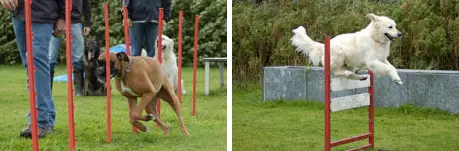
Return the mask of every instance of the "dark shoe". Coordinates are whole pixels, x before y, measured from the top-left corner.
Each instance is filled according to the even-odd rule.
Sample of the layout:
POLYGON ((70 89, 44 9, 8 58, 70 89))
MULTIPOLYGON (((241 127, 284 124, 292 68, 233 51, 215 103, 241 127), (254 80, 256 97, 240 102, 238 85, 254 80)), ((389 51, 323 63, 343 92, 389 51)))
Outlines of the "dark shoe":
MULTIPOLYGON (((38 127, 38 137, 40 138, 44 138, 47 134, 51 134, 53 130, 53 127, 49 127, 45 128, 38 127)), ((20 134, 21 137, 31 138, 32 137, 31 130, 32 132, 31 127, 31 125, 29 125, 21 131, 20 134)))
POLYGON ((84 83, 83 85, 84 80, 83 73, 82 71, 74 71, 74 85, 75 95, 78 96, 83 96, 83 87, 84 83))
POLYGON ((51 86, 50 88, 52 91, 53 87, 53 83, 54 75, 54 71, 51 71, 50 74, 50 86, 51 86))

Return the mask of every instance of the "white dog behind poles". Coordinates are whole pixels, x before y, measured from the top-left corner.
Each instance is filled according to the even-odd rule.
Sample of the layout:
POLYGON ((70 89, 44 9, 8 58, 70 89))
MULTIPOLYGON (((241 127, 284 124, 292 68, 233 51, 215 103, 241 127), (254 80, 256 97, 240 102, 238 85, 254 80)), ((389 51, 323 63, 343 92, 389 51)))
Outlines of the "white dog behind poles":
MULTIPOLYGON (((163 69, 167 75, 167 76, 169 80, 173 85, 175 92, 177 92, 178 86, 178 73, 177 58, 174 52, 174 41, 167 36, 166 35, 162 35, 162 65, 163 69)), ((181 82, 182 94, 186 94, 186 90, 184 88, 184 83, 182 79, 181 82)), ((156 47, 155 51, 155 56, 154 56, 157 60, 158 52, 158 47, 156 47)), ((157 40, 155 45, 156 46, 157 46, 157 40)))
MULTIPOLYGON (((364 80, 369 77, 362 75, 358 75, 352 71, 357 71, 359 69, 369 69, 376 75, 388 75, 395 82, 400 85, 403 84, 395 68, 387 59, 390 52, 390 45, 394 40, 396 38, 400 38, 402 34, 396 28, 396 23, 391 19, 385 16, 379 16, 372 14, 368 14, 365 16, 372 20, 366 28, 354 33, 341 34, 331 39, 330 44, 330 67, 335 76, 342 76, 356 80, 364 80)), ((316 66, 324 62, 324 44, 314 41, 307 35, 304 27, 301 26, 293 30, 293 36, 291 40, 297 51, 309 56, 309 60, 316 66)))

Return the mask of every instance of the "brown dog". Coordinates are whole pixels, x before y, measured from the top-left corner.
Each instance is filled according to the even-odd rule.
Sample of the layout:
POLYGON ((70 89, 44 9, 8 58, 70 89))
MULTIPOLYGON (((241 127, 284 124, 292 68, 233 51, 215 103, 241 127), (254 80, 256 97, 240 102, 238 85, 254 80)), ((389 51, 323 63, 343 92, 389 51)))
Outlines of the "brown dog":
MULTIPOLYGON (((146 121, 153 120, 163 129, 165 135, 168 135, 168 126, 163 123, 160 118, 157 111, 156 105, 158 101, 158 97, 168 102, 176 113, 177 117, 179 120, 182 131, 186 137, 190 135, 186 127, 181 114, 181 105, 170 83, 157 60, 150 57, 130 56, 123 52, 118 53, 110 53, 110 64, 111 78, 115 77, 117 90, 128 99, 128 102, 130 110, 130 123, 143 132, 150 130, 138 120, 146 121), (141 117, 141 113, 144 108, 147 114, 147 115, 141 117), (137 97, 141 97, 140 104, 137 105, 137 97)), ((105 81, 106 69, 105 64, 106 58, 105 51, 98 57, 97 74, 100 81, 105 81)))

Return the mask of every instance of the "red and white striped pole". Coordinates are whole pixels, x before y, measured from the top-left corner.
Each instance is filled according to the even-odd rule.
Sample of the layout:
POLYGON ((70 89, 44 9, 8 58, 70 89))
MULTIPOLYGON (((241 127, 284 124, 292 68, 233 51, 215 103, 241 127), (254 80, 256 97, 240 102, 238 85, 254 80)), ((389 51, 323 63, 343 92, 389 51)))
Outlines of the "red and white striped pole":
POLYGON ((71 20, 72 4, 72 0, 66 0, 65 3, 65 23, 66 29, 65 27, 66 33, 66 58, 67 76, 68 80, 67 84, 68 90, 68 118, 69 140, 69 150, 71 151, 75 149, 76 142, 75 140, 74 119, 74 111, 73 92, 74 94, 73 86, 73 82, 72 77, 73 73, 72 56, 72 45, 71 24, 71 20))
POLYGON ((195 20, 195 24, 194 41, 194 52, 193 69, 193 92, 192 96, 193 101, 192 108, 192 116, 196 116, 196 76, 198 53, 198 33, 199 15, 196 15, 195 20))
POLYGON ((106 107, 107 115, 107 143, 111 143, 112 138, 111 133, 111 93, 110 74, 111 76, 110 69, 110 51, 109 44, 110 46, 109 31, 109 20, 108 7, 108 3, 105 3, 104 6, 104 10, 105 30, 105 46, 106 54, 105 52, 106 58, 106 85, 107 89, 106 96, 107 109, 106 107))
POLYGON ((35 68, 33 60, 33 53, 32 42, 33 36, 32 29, 31 6, 32 0, 26 0, 24 1, 25 17, 25 22, 26 38, 27 60, 27 67, 29 83, 29 91, 30 111, 32 135, 32 145, 33 151, 39 151, 38 136, 38 130, 37 119, 38 115, 36 107, 36 101, 35 80, 35 68))

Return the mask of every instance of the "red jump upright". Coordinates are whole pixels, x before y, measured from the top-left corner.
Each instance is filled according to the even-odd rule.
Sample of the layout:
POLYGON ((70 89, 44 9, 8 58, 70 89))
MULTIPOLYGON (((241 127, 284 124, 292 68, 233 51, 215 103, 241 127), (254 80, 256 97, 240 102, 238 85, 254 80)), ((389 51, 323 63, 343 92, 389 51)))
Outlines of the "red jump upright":
MULTIPOLYGON (((325 47, 324 80, 324 115, 325 113, 324 120, 324 137, 325 141, 324 145, 325 151, 330 151, 332 147, 334 147, 345 144, 350 143, 368 138, 369 139, 368 144, 363 146, 351 149, 349 150, 360 150, 370 148, 374 148, 374 89, 373 91, 374 85, 374 80, 373 73, 369 70, 368 73, 370 78, 368 86, 369 104, 368 113, 369 111, 369 132, 367 133, 352 137, 332 142, 331 141, 331 133, 330 128, 331 123, 330 119, 332 110, 331 107, 332 102, 330 94, 332 90, 337 91, 339 90, 335 90, 331 87, 332 79, 331 81, 330 62, 330 37, 326 36, 324 41, 325 47)), ((342 96, 341 98, 334 98, 334 101, 345 101, 342 96)), ((344 110, 342 109, 333 109, 336 110, 344 110)), ((364 94, 359 96, 365 96, 364 94)))

